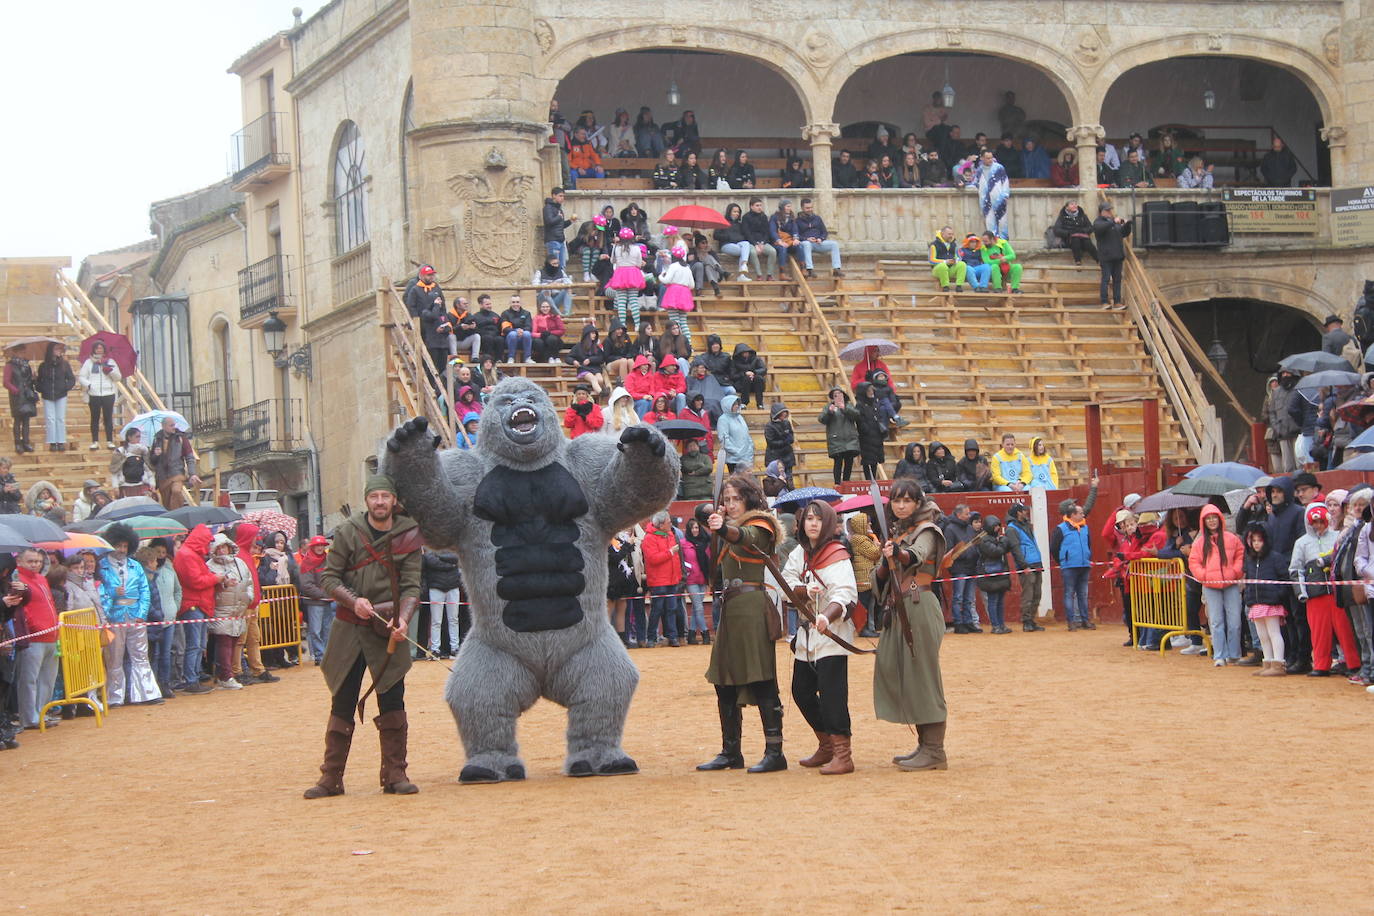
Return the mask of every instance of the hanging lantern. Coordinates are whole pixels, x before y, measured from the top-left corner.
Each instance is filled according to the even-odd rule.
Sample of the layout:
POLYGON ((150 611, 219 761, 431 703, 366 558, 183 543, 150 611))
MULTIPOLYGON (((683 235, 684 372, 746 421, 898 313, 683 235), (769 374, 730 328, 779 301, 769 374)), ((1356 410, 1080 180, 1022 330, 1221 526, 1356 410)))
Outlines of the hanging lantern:
POLYGON ((1203 103, 1206 110, 1214 110, 1216 106, 1216 94, 1212 89, 1208 88, 1203 92, 1203 103))

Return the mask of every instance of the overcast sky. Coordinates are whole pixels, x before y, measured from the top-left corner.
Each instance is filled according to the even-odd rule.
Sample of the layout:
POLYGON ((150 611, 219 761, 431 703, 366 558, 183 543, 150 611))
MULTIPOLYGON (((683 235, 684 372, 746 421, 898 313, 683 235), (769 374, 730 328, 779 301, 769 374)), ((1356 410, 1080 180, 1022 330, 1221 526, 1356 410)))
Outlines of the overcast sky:
POLYGON ((0 145, 3 215, 0 219, 0 257, 71 255, 73 269, 87 253, 128 245, 149 236, 148 203, 212 184, 226 176, 230 135, 242 127, 238 78, 225 72, 236 58, 270 34, 292 27, 292 6, 301 5, 307 18, 325 4, 320 0, 76 0, 64 3, 5 3, 5 51, 0 56, 0 86, 4 86, 5 136, 0 145))

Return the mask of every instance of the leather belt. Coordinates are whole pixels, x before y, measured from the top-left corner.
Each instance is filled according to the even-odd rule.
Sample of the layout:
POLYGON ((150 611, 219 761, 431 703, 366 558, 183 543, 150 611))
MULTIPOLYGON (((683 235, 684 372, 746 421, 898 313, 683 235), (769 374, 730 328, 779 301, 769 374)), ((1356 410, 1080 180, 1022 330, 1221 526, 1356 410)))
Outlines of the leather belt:
POLYGON ((767 590, 761 585, 743 584, 725 589, 722 595, 722 602, 728 604, 734 597, 747 592, 763 592, 767 590))

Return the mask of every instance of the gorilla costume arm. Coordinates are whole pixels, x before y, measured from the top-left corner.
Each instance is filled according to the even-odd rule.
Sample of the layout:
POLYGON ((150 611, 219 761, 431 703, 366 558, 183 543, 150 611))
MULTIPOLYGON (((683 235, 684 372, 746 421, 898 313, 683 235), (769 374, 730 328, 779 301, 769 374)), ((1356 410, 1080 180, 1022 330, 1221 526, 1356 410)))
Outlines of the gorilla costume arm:
POLYGON ((591 481, 584 481, 593 511, 599 523, 609 532, 619 531, 647 518, 670 503, 676 494, 680 472, 675 452, 667 447, 666 440, 658 430, 645 426, 631 426, 623 430, 618 440, 608 435, 582 435, 568 444, 568 464, 575 472, 592 468, 591 481))
POLYGON ((458 487, 474 488, 482 475, 480 462, 473 452, 455 449, 438 452, 438 438, 429 432, 427 418, 420 417, 406 422, 396 430, 388 441, 380 469, 395 482, 399 500, 420 526, 426 544, 436 549, 452 547, 453 534, 463 531, 469 518, 471 499, 460 499, 458 487))

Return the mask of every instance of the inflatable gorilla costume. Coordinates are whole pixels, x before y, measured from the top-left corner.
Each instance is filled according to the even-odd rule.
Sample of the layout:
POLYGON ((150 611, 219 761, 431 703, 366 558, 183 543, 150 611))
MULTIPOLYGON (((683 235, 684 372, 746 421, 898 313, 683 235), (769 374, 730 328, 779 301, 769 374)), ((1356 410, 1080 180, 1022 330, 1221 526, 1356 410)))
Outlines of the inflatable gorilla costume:
POLYGON ((525 778, 516 740, 516 719, 541 696, 568 708, 566 772, 573 776, 637 773, 637 765, 621 748, 624 723, 639 674, 606 614, 607 544, 612 536, 668 505, 676 491, 680 466, 659 431, 643 425, 626 428, 618 438, 606 433, 566 439, 552 402, 538 385, 519 377, 498 383, 482 416, 475 449, 439 452, 424 417, 406 422, 389 440, 383 466, 431 547, 456 551, 471 605, 472 630, 462 644, 446 692, 467 757, 459 782, 480 783, 525 778))

